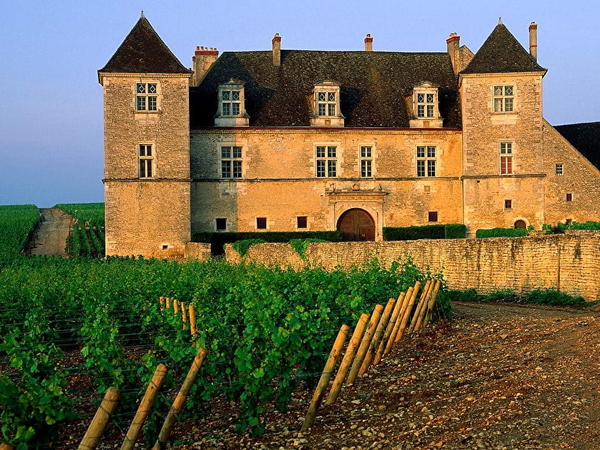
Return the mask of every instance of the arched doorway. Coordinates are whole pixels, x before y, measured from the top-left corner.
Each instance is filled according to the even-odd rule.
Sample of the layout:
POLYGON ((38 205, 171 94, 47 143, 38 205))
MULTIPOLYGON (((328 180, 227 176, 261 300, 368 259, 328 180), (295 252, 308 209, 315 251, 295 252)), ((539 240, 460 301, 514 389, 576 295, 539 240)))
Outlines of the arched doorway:
POLYGON ((517 220, 516 222, 515 220, 514 227, 516 229, 526 229, 527 227, 527 225, 525 221, 523 220, 517 220))
POLYGON ((361 209, 355 208, 343 213, 339 219, 337 225, 337 230, 341 232, 344 241, 375 241, 375 224, 371 216, 365 211, 361 209))

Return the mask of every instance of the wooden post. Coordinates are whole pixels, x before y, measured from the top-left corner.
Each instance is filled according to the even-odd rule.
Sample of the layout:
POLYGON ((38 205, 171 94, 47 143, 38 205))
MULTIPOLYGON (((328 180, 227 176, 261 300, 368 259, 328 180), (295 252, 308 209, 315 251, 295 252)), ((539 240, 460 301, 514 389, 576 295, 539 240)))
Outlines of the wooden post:
POLYGON ((182 329, 184 330, 186 329, 187 319, 187 311, 186 306, 184 302, 180 302, 182 317, 182 329))
POLYGON ((420 283, 421 282, 417 281, 414 287, 409 287, 403 300, 400 311, 398 315, 397 319, 391 334, 386 344, 384 354, 388 354, 391 350, 395 342, 396 337, 400 329, 402 322, 403 318, 405 314, 415 289, 418 290, 420 283))
POLYGON ((301 431, 303 432, 310 428, 314 422, 317 412, 319 406, 336 364, 339 358, 349 330, 349 326, 343 324, 339 331, 329 356, 322 374, 314 393, 310 406, 302 426, 301 431))
POLYGON ((162 385, 167 374, 167 367, 163 364, 159 364, 156 369, 152 379, 147 388, 144 396, 139 406, 135 416, 126 435, 125 439, 121 447, 121 450, 129 450, 133 449, 138 436, 147 417, 151 410, 154 401, 159 390, 162 385))
POLYGON ((427 325, 431 320, 433 311, 438 293, 440 288, 441 288, 441 280, 437 280, 432 293, 425 316, 424 315, 423 327, 427 325))
POLYGON ((382 316, 379 322, 375 332, 373 338, 363 362, 359 371, 359 376, 363 376, 367 371, 370 366, 373 359, 378 348, 387 324, 395 304, 396 299, 389 299, 382 316))
POLYGON ((196 333, 196 321, 195 310, 194 305, 190 305, 189 308, 190 332, 193 337, 196 333))
POLYGON ((173 311, 175 315, 178 314, 179 310, 179 304, 178 300, 174 299, 173 302, 173 311))
POLYGON ((359 319, 353 333, 335 378, 328 396, 325 403, 327 405, 333 404, 337 399, 349 370, 351 364, 359 345, 363 334, 369 319, 369 314, 363 314, 359 319))
POLYGON ((116 408, 120 397, 120 391, 114 388, 109 387, 100 406, 95 415, 78 448, 80 450, 91 450, 95 449, 99 442, 102 434, 112 414, 116 408))
POLYGON ((164 311, 165 307, 165 298, 161 296, 162 297, 159 297, 160 306, 160 310, 163 311, 164 311))
POLYGON ((386 345, 398 319, 398 316, 402 306, 406 293, 402 292, 399 296, 396 302, 389 321, 386 327, 385 331, 377 349, 373 362, 374 366, 379 364, 383 356, 386 345))
POLYGON ((166 299, 165 297, 165 305, 167 309, 170 309, 171 305, 171 300, 168 296, 166 299))
POLYGON ((420 326, 422 319, 423 313, 429 301, 429 298, 432 292, 434 284, 434 280, 428 280, 425 291, 421 297, 417 308, 411 322, 409 330, 409 334, 416 332, 420 326))
POLYGON ((197 354, 184 381, 180 390, 175 399, 173 404, 170 409, 166 419, 159 433, 158 439, 152 449, 157 450, 164 448, 169 437, 176 419, 183 407, 188 394, 191 387, 195 381, 206 356, 207 352, 205 349, 200 349, 197 354))
MULTIPOLYGON (((404 313, 402 321, 394 342, 396 345, 400 341, 403 336, 405 330, 412 312, 416 299, 418 295, 418 288, 413 290, 408 306, 404 313)), ((420 282, 419 285, 420 287, 420 282)))
POLYGON ((353 362, 346 384, 351 386, 355 381, 370 344, 372 338, 377 326, 383 310, 383 306, 379 304, 375 306, 365 333, 353 362))
POLYGON ((9 444, 1 443, 0 444, 0 450, 13 450, 14 448, 15 447, 9 444))

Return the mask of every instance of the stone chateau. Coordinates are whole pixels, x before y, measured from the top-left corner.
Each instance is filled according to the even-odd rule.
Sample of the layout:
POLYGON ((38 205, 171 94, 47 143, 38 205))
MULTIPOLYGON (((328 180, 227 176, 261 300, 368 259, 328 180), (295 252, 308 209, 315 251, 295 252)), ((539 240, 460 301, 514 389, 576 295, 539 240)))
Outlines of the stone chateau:
POLYGON ((107 255, 181 256, 193 232, 341 230, 346 240, 382 240, 382 228, 463 222, 472 237, 478 228, 540 226, 568 221, 600 220, 600 122, 554 127, 543 119, 542 80, 547 70, 537 62, 537 24, 530 24, 528 52, 500 22, 475 54, 460 42, 460 37, 453 33, 446 41, 448 51, 436 53, 376 52, 373 48, 373 38, 367 34, 362 51, 307 51, 282 49, 282 37, 275 33, 271 50, 221 53, 214 48, 196 47, 191 70, 180 63, 143 15, 97 76, 104 91, 106 240, 107 255))

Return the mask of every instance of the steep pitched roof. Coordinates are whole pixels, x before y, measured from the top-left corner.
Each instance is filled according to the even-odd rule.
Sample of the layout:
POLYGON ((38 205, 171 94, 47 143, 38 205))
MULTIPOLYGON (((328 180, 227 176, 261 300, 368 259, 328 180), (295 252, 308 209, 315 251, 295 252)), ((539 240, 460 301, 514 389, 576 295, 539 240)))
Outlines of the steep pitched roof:
POLYGON ((311 107, 314 86, 324 81, 334 81, 340 84, 341 111, 345 118, 345 127, 389 127, 398 128, 409 127, 409 111, 407 107, 414 86, 425 80, 439 86, 440 112, 444 120, 444 128, 459 128, 461 123, 458 94, 457 78, 453 71, 449 55, 445 53, 403 53, 391 52, 282 50, 280 67, 273 66, 271 51, 244 52, 226 52, 220 56, 199 86, 190 90, 191 128, 214 126, 214 115, 217 110, 217 87, 234 77, 245 82, 246 110, 250 117, 250 126, 310 126, 311 107))
POLYGON ((142 16, 135 25, 109 61, 99 72, 136 73, 190 73, 173 54, 154 29, 146 18, 142 16))
POLYGON ((600 170, 600 122, 592 122, 588 123, 583 123, 563 125, 554 127, 561 135, 593 164, 600 170))
POLYGON ((546 69, 540 66, 536 61, 523 47, 504 25, 500 23, 495 28, 475 55, 471 61, 461 74, 485 73, 539 72, 546 72, 546 69))

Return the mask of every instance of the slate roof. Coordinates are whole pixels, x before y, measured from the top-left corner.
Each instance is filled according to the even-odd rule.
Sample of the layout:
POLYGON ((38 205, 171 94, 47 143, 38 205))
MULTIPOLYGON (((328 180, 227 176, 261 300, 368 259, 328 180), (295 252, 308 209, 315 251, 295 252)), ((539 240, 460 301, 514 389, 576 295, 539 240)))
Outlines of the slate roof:
POLYGON ((217 87, 233 78, 245 81, 246 110, 250 117, 250 126, 279 127, 310 126, 314 86, 324 81, 334 81, 340 83, 341 111, 345 118, 345 127, 385 127, 400 128, 409 127, 409 113, 407 105, 414 87, 425 80, 439 86, 440 113, 444 119, 443 128, 460 128, 461 124, 457 77, 453 71, 449 55, 445 53, 407 53, 391 52, 282 50, 280 67, 273 66, 272 51, 226 52, 220 56, 199 86, 191 89, 190 100, 191 128, 214 126, 214 115, 217 110, 217 87))
POLYGON ((191 71, 182 65, 159 36, 146 18, 142 16, 135 25, 114 54, 107 63, 99 72, 128 73, 190 73, 191 71))
POLYGON ((554 127, 561 135, 593 164, 600 170, 600 122, 592 122, 588 123, 583 123, 563 125, 554 127))
POLYGON ((475 55, 471 61, 461 74, 489 73, 534 72, 546 72, 547 70, 539 65, 503 24, 498 24, 475 55))

